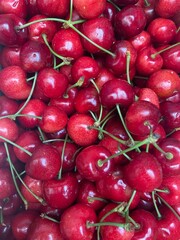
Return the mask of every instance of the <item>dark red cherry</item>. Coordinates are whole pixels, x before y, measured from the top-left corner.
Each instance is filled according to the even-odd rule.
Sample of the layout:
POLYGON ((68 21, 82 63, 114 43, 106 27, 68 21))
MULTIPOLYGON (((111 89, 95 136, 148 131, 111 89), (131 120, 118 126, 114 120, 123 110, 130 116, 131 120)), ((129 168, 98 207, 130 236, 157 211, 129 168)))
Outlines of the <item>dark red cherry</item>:
POLYGON ((10 170, 7 168, 0 168, 0 199, 4 199, 9 197, 10 196, 16 192, 15 187, 12 177, 10 170))
POLYGON ((0 116, 12 115, 16 113, 18 109, 19 103, 14 100, 7 97, 5 95, 1 95, 0 98, 0 116))
POLYGON ((4 68, 9 66, 18 65, 16 66, 21 66, 20 57, 20 47, 5 47, 2 49, 1 56, 1 64, 3 67, 4 68))
POLYGON ((130 42, 137 51, 140 51, 141 49, 146 47, 150 45, 151 43, 151 38, 150 34, 146 31, 144 30, 135 36, 129 39, 130 42))
POLYGON ((11 1, 13 0, 2 0, 0 3, 0 13, 2 14, 6 14, 11 13, 15 14, 20 17, 25 18, 27 17, 27 6, 25 1, 23 0, 19 0, 17 3, 15 0, 11 1))
POLYGON ((8 118, 3 118, 1 119, 0 120, 0 142, 4 142, 7 139, 13 142, 17 139, 19 134, 19 130, 16 122, 8 118))
POLYGON ((178 13, 180 8, 180 4, 178 0, 157 0, 159 1, 155 1, 155 10, 157 15, 164 18, 169 18, 173 17, 176 13, 178 13))
POLYGON ((22 201, 19 195, 17 194, 19 193, 15 193, 5 198, 0 200, 0 205, 2 212, 3 216, 7 216, 9 215, 11 216, 17 214, 22 207, 22 201))

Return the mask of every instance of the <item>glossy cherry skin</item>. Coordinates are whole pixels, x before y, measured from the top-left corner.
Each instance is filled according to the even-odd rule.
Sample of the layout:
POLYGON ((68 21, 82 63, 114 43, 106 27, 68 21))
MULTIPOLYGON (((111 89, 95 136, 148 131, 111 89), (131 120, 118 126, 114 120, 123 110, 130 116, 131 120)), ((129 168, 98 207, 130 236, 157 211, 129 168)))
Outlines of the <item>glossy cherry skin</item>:
POLYGON ((40 238, 44 239, 59 240, 63 240, 62 236, 59 230, 59 224, 47 219, 42 218, 42 217, 39 216, 35 218, 33 222, 28 229, 27 236, 26 240, 32 240, 40 238))
POLYGON ((146 76, 148 76, 157 71, 161 69, 163 65, 163 60, 161 56, 159 55, 158 55, 154 57, 153 58, 153 54, 156 54, 157 52, 153 46, 152 45, 148 46, 139 51, 137 56, 136 63, 136 69, 139 74, 146 76))
POLYGON ((26 41, 21 48, 20 55, 20 59, 22 66, 22 67, 26 72, 33 73, 38 71, 44 68, 45 67, 51 67, 52 65, 52 55, 50 51, 47 46, 43 43, 38 42, 33 40, 28 40, 30 41, 26 41))
POLYGON ((0 89, 7 97, 12 98, 16 100, 21 100, 26 99, 29 95, 31 88, 31 86, 27 83, 26 78, 26 72, 19 66, 9 66, 1 70, 0 75, 1 80, 0 85, 0 89))
POLYGON ((52 47, 55 52, 61 56, 70 58, 75 59, 83 55, 84 52, 82 44, 80 38, 79 34, 74 31, 75 30, 69 29, 60 29, 60 30, 56 32, 52 40, 52 47))
POLYGON ((146 31, 144 30, 140 32, 140 33, 133 37, 129 39, 130 42, 137 51, 141 50, 142 48, 146 47, 151 44, 151 39, 150 34, 146 31))
POLYGON ((54 141, 53 146, 57 149, 61 156, 62 166, 62 170, 63 172, 67 172, 73 170, 75 166, 75 159, 76 155, 78 152, 78 148, 76 144, 72 142, 68 142, 59 141, 55 142, 54 141), (63 153, 63 157, 62 155, 63 153))
POLYGON ((165 101, 160 104, 161 116, 162 114, 163 119, 161 123, 165 128, 166 131, 169 132, 173 130, 174 128, 178 128, 180 125, 180 120, 179 107, 179 103, 174 103, 169 101, 165 101))
POLYGON ((118 38, 128 39, 135 36, 141 32, 145 28, 146 24, 146 18, 145 14, 143 10, 140 6, 130 5, 123 8, 123 9, 116 14, 114 21, 114 26, 116 33, 117 31, 118 38))
POLYGON ((15 14, 20 17, 25 18, 27 17, 27 6, 25 1, 23 0, 21 0, 17 2, 15 0, 11 1, 13 0, 2 0, 0 3, 0 13, 2 14, 6 14, 11 13, 15 14))
POLYGON ((106 17, 113 25, 115 14, 116 16, 117 11, 116 7, 111 3, 110 2, 106 2, 106 6, 104 11, 103 12, 103 16, 106 17))
POLYGON ((52 146, 47 144, 44 144, 40 145, 36 148, 28 162, 27 162, 25 167, 26 171, 26 172, 29 176, 38 180, 47 180, 52 179, 56 177, 60 169, 61 164, 59 152, 52 146), (37 170, 38 168, 38 172, 37 170))
POLYGON ((0 194, 0 199, 3 199, 8 197, 15 193, 15 188, 13 180, 11 174, 10 170, 7 168, 0 168, 0 191, 1 189, 0 194))
POLYGON ((0 14, 0 31, 1 35, 0 40, 0 44, 2 45, 11 47, 20 46, 27 40, 27 30, 26 28, 18 31, 14 28, 17 26, 19 26, 25 24, 25 20, 23 18, 19 17, 15 14, 11 13, 12 14, 0 14))
POLYGON ((92 144, 96 142, 98 137, 98 131, 94 129, 90 129, 91 126, 93 126, 94 122, 93 118, 90 115, 81 113, 76 113, 69 118, 67 125, 67 131, 71 139, 78 145, 83 146, 87 146, 92 144))
POLYGON ((20 47, 16 46, 18 47, 5 47, 2 49, 1 56, 1 64, 3 68, 14 65, 21 66, 20 59, 20 47))
POLYGON ((99 111, 100 107, 100 102, 99 95, 97 91, 94 87, 95 86, 88 86, 88 87, 80 89, 77 94, 74 100, 74 105, 76 112, 81 113, 89 113, 87 112, 91 111, 95 113, 99 111))
POLYGON ((63 129, 67 124, 68 119, 67 115, 64 111, 59 109, 58 107, 54 106, 47 106, 44 110, 42 114, 42 120, 39 121, 39 127, 46 133, 53 133, 63 129))
MULTIPOLYGON (((102 47, 109 50, 114 40, 114 32, 113 27, 111 23, 107 18, 103 17, 97 17, 99 18, 94 18, 83 23, 81 27, 81 32, 88 38, 95 43, 102 47)), ((82 37, 82 42, 84 47, 88 52, 93 53, 102 52, 101 50, 82 37)))
POLYGON ((0 119, 0 142, 4 142, 6 140, 2 138, 5 138, 13 142, 17 139, 19 134, 19 130, 17 124, 17 123, 12 120, 8 118, 4 118, 0 119))
MULTIPOLYGON (((28 151, 32 153, 36 148, 38 146, 41 144, 41 141, 38 135, 35 131, 26 131, 22 133, 21 133, 16 141, 16 144, 20 146, 28 151)), ((16 156, 18 159, 19 160, 25 163, 29 160, 30 156, 19 148, 15 147, 14 148, 14 152, 16 156)))
POLYGON ((100 210, 105 206, 106 202, 105 198, 104 200, 101 194, 97 191, 95 183, 92 182, 85 179, 83 179, 79 184, 79 188, 78 192, 77 201, 79 203, 83 203, 89 206, 95 210, 95 211, 99 211, 100 210))
POLYGON ((98 1, 92 0, 91 0, 88 2, 87 2, 83 0, 75 0, 73 3, 75 9, 79 14, 82 18, 89 19, 97 17, 102 14, 105 8, 106 2, 105 0, 101 0, 97 2, 98 1))
POLYGON ((147 88, 140 88, 137 94, 139 98, 137 99, 139 100, 143 100, 148 101, 152 103, 158 108, 159 108, 159 100, 158 96, 155 91, 150 88, 146 87, 147 88))
POLYGON ((87 222, 94 223, 97 221, 97 217, 95 211, 90 207, 84 204, 78 203, 76 203, 64 211, 61 217, 60 225, 60 229, 63 239, 80 240, 92 239, 93 235, 95 231, 95 227, 88 227, 86 226, 87 222))
POLYGON ((21 240, 26 239, 27 237, 27 233, 30 226, 38 215, 39 214, 35 211, 29 210, 25 210, 27 211, 23 211, 15 215, 12 220, 12 229, 13 235, 16 239, 21 240))
POLYGON ((113 73, 109 70, 104 67, 103 66, 100 70, 100 71, 96 79, 94 80, 99 90, 101 89, 104 83, 110 80, 113 80, 115 77, 113 73))
POLYGON ((157 221, 157 225, 158 229, 157 234, 157 239, 167 240, 170 239, 179 239, 180 237, 179 226, 180 228, 180 222, 176 216, 173 213, 170 209, 164 206, 160 208, 160 212, 162 213, 162 218, 157 221))
POLYGON ((116 42, 112 45, 111 52, 115 53, 115 57, 108 55, 106 56, 105 63, 106 67, 111 70, 114 74, 118 76, 126 72, 126 62, 127 58, 126 54, 128 50, 130 54, 130 69, 135 65, 137 54, 137 52, 133 46, 129 41, 125 40, 120 40, 122 41, 114 41, 116 42))
POLYGON ((175 71, 168 69, 161 69, 152 74, 149 78, 147 82, 147 86, 156 92, 157 96, 161 98, 167 98, 171 96, 172 96, 172 94, 180 89, 180 79, 178 75, 175 71))
MULTIPOLYGON (((57 23, 52 21, 44 21, 40 22, 34 23, 28 27, 28 31, 29 35, 28 36, 29 40, 33 40, 38 41, 42 43, 44 43, 44 41, 42 37, 42 34, 45 34, 48 42, 51 42, 54 35, 57 32, 58 28, 57 23)), ((44 19, 48 17, 45 15, 38 14, 29 19, 28 22, 29 23, 34 21, 44 19)))
POLYGON ((45 96, 49 98, 54 98, 61 97, 65 92, 68 86, 68 78, 63 74, 52 68, 44 68, 40 71, 39 72, 37 78, 37 83, 45 96))
POLYGON ((111 156, 111 154, 108 149, 102 146, 98 145, 92 145, 85 148, 77 155, 76 160, 76 167, 79 173, 86 179, 92 181, 96 181, 102 178, 102 176, 106 176, 107 175, 113 171, 114 164, 113 161, 109 161, 102 166, 98 166, 98 160, 102 160, 102 161, 111 156))
POLYGON ((146 240, 156 240, 157 238, 157 221, 153 214, 150 212, 143 209, 137 209, 133 211, 132 211, 130 215, 135 222, 140 225, 140 228, 136 230, 135 231, 134 235, 132 238, 132 240, 137 240, 141 239, 146 240))
POLYGON ((90 57, 86 56, 82 56, 76 60, 72 66, 71 70, 72 82, 73 83, 79 82, 77 81, 81 79, 82 79, 83 82, 82 85, 84 87, 88 86, 90 82, 90 80, 95 78, 98 76, 100 69, 98 64, 97 61, 90 57))
POLYGON ((47 204, 54 208, 64 209, 67 208, 72 205, 75 201, 77 197, 78 189, 78 183, 77 179, 74 175, 70 174, 65 174, 65 175, 60 178, 62 179, 55 179, 44 181, 43 186, 43 194, 47 204))
POLYGON ((49 1, 43 0, 36 0, 37 4, 37 6, 40 12, 45 15, 49 17, 58 17, 62 18, 66 16, 68 12, 69 6, 69 0, 52 1, 48 0, 49 1))
POLYGON ((126 125, 129 131, 135 135, 139 135, 141 136, 146 135, 150 133, 150 127, 152 131, 154 131, 158 124, 160 116, 160 112, 158 108, 153 104, 150 102, 143 100, 139 100, 139 101, 132 103, 128 109, 126 113, 125 119, 126 125))
POLYGON ((1 206, 3 216, 7 216, 9 215, 11 216, 17 214, 22 207, 22 201, 19 195, 17 194, 19 193, 15 193, 11 195, 6 198, 0 200, 0 208, 1 206))
MULTIPOLYGON (((27 104, 20 113, 26 116, 22 116, 18 117, 18 121, 20 124, 22 126, 26 128, 33 128, 39 125, 39 119, 37 118, 35 118, 38 117, 42 116, 42 114, 44 110, 46 107, 46 105, 42 100, 38 99, 30 99, 30 100, 27 104), (34 117, 31 116, 35 116, 35 117, 34 117), (30 116, 28 116, 29 114, 30 116)), ((20 106, 21 108, 21 105, 20 106)))
POLYGON ((163 18, 155 18, 153 21, 152 20, 148 26, 147 30, 150 34, 152 41, 152 42, 157 43, 163 45, 161 44, 166 44, 170 43, 174 39, 177 29, 176 25, 175 24, 172 20, 163 18))
POLYGON ((157 15, 164 18, 170 18, 174 16, 179 10, 180 6, 180 4, 178 0, 157 0, 159 1, 155 1, 155 10, 157 15))
POLYGON ((160 141, 158 145, 163 151, 167 153, 171 153, 173 155, 172 159, 170 159, 166 158, 166 156, 156 149, 153 152, 157 159, 160 163, 162 167, 163 171, 163 176, 179 175, 180 171, 180 165, 179 161, 180 157, 180 151, 179 147, 180 145, 180 141, 171 137, 169 137, 160 141))
POLYGON ((102 105, 109 109, 112 108, 117 104, 121 106, 126 107, 130 105, 133 102, 134 98, 134 92, 132 87, 127 81, 120 79, 114 79, 105 83, 102 87, 100 93, 100 98, 102 105))
POLYGON ((12 231, 11 225, 12 227, 12 216, 5 216, 3 219, 3 223, 5 224, 1 224, 0 227, 0 235, 2 240, 10 239, 15 240, 15 239, 12 234, 12 233, 11 229, 12 231))
POLYGON ((163 59, 163 68, 165 68, 170 69, 174 71, 178 74, 180 73, 180 63, 179 59, 180 53, 180 45, 177 45, 170 49, 165 51, 162 53, 161 54, 161 55, 163 59))
POLYGON ((28 203, 28 209, 31 204, 40 204, 40 203, 36 197, 31 194, 34 193, 39 199, 41 198, 42 200, 43 194, 42 181, 40 180, 35 179, 27 175, 25 175, 23 179, 25 185, 21 184, 20 189, 22 194, 27 201, 28 203), (25 187, 27 186, 28 188, 25 187))
POLYGON ((5 96, 6 95, 1 95, 0 98, 0 116, 12 115, 16 113, 18 109, 19 104, 14 100, 5 96))
POLYGON ((159 162, 158 161, 152 154, 144 152, 137 154, 125 167, 123 171, 123 172, 125 179, 131 188, 135 189, 142 192, 150 192, 154 190, 154 188, 157 188, 161 186, 163 176, 162 172, 162 168, 159 162))

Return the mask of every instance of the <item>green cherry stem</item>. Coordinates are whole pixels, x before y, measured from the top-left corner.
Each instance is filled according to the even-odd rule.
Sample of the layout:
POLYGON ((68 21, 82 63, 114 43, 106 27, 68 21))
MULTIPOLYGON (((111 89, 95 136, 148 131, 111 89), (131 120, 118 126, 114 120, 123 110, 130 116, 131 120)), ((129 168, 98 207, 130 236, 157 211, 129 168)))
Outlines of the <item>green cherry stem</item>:
POLYGON ((129 211, 129 208, 135 196, 137 191, 135 190, 133 190, 132 194, 126 206, 126 207, 123 212, 125 213, 125 212, 129 211))
POLYGON ((98 197, 94 197, 88 196, 87 199, 89 203, 92 203, 96 200, 101 201, 107 203, 109 202, 106 200, 106 199, 98 197))
POLYGON ((43 213, 41 213, 40 216, 41 218, 50 220, 51 221, 55 223, 59 223, 57 224, 61 223, 57 220, 53 218, 48 216, 47 214, 43 213))
POLYGON ((150 2, 149 4, 148 0, 144 0, 146 7, 150 6, 150 2))
POLYGON ((61 179, 62 175, 62 169, 64 158, 66 146, 68 137, 68 134, 66 134, 62 149, 61 156, 61 165, 58 175, 58 179, 61 179))
POLYGON ((3 225, 4 227, 4 220, 3 213, 3 209, 0 205, 0 225, 3 225))
POLYGON ((130 74, 130 59, 131 55, 130 57, 130 51, 127 51, 126 54, 126 70, 127 80, 130 85, 131 85, 130 74))
POLYGON ((161 219, 162 217, 162 216, 158 208, 157 203, 155 196, 155 191, 151 191, 153 192, 150 194, 152 194, 152 198, 155 209, 158 219, 161 219))
POLYGON ((87 222, 86 225, 87 228, 94 227, 108 226, 112 226, 119 227, 126 229, 128 231, 130 231, 132 227, 132 224, 130 223, 125 223, 109 222, 103 222, 95 223, 87 222))
POLYGON ((15 174, 15 172, 17 176, 17 172, 14 170, 13 166, 9 152, 8 146, 6 142, 4 142, 4 146, 6 151, 7 156, 7 160, 9 164, 11 173, 13 180, 16 190, 18 193, 20 197, 24 204, 26 210, 28 207, 28 203, 27 201, 21 193, 21 192, 18 185, 16 179, 15 174))
POLYGON ((153 59, 157 57, 156 56, 166 51, 167 50, 168 50, 176 46, 180 45, 180 42, 178 42, 174 44, 169 46, 168 47, 161 50, 151 55, 151 56, 153 59))
POLYGON ((155 148, 163 154, 166 158, 166 159, 171 160, 172 160, 174 156, 173 155, 171 152, 166 152, 161 148, 159 146, 156 142, 154 142, 152 143, 155 148))

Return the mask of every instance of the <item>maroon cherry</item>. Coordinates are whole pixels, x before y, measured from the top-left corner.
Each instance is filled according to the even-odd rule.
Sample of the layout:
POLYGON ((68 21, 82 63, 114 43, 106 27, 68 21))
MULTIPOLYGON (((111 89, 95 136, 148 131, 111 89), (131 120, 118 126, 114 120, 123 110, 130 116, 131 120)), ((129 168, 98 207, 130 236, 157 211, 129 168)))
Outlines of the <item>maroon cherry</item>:
POLYGON ((0 168, 0 199, 4 199, 9 197, 10 196, 15 193, 15 187, 12 177, 10 170, 7 168, 0 168))
POLYGON ((36 148, 28 162, 27 162, 25 167, 27 175, 38 180, 45 180, 52 179, 56 177, 60 169, 61 164, 60 160, 60 156, 58 151, 52 146, 47 144, 41 144, 36 148), (37 170, 38 168, 38 172, 37 170))
POLYGON ((17 111, 19 106, 18 102, 17 102, 14 100, 5 96, 6 95, 1 95, 0 98, 0 116, 4 116, 11 115, 15 114, 17 111))
POLYGON ((19 195, 17 194, 19 193, 15 193, 5 198, 0 200, 0 207, 2 208, 2 212, 3 216, 9 216, 9 215, 11 216, 17 214, 22 207, 22 201, 19 195))
POLYGON ((5 139, 7 139, 13 142, 17 139, 19 134, 19 130, 17 124, 17 123, 12 120, 8 118, 3 118, 1 119, 0 120, 0 142, 3 142, 7 140, 5 139))
POLYGON ((138 154, 125 166, 123 173, 124 173, 124 175, 125 179, 129 185, 131 187, 139 191, 143 192, 150 192, 157 188, 161 186, 163 174, 162 176, 162 168, 160 164, 156 158, 151 154, 146 152, 142 152, 138 154))
POLYGON ((180 6, 180 4, 178 0, 157 0, 159 1, 155 1, 155 8, 156 14, 160 16, 161 17, 166 18, 170 18, 174 16, 179 10, 180 6))
POLYGON ((25 18, 27 17, 27 6, 25 1, 23 0, 19 0, 18 2, 10 0, 6 1, 8 0, 2 0, 0 3, 0 13, 3 14, 11 13, 15 14, 20 17, 25 18))
POLYGON ((137 51, 139 51, 144 48, 150 45, 151 43, 151 37, 149 33, 146 31, 144 30, 135 36, 129 39, 130 42, 137 51))
POLYGON ((20 47, 5 47, 2 49, 1 56, 1 64, 3 67, 4 68, 9 66, 18 65, 16 66, 21 66, 20 57, 20 47))

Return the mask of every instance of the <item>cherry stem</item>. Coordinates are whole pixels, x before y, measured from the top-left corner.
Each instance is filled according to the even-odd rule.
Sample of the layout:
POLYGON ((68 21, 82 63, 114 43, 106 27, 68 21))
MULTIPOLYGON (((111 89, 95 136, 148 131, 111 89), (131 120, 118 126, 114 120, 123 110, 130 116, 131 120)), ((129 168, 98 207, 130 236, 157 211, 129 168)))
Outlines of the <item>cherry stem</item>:
MULTIPOLYGON (((127 128, 125 123, 124 120, 124 119, 121 112, 120 106, 117 104, 116 103, 116 108, 121 121, 124 128, 128 136, 131 141, 132 145, 134 145, 134 140, 127 128)), ((139 148, 137 148, 137 151, 140 152, 139 148)))
POLYGON ((108 226, 112 226, 124 228, 125 230, 130 231, 132 228, 132 224, 130 223, 126 223, 122 224, 124 223, 110 222, 105 222, 93 223, 87 222, 86 225, 87 228, 94 227, 108 226))
POLYGON ((55 223, 58 223, 59 225, 59 221, 53 218, 48 216, 47 214, 43 213, 41 213, 40 216, 41 218, 50 220, 51 221, 55 223))
POLYGON ((166 152, 161 148, 159 146, 156 142, 154 142, 152 143, 155 148, 163 154, 166 158, 166 159, 171 160, 172 160, 174 156, 173 155, 171 152, 166 152))
POLYGON ((121 10, 113 1, 109 0, 106 0, 113 5, 118 11, 122 11, 121 10))
POLYGON ((41 120, 42 120, 42 117, 29 114, 17 114, 19 115, 15 114, 11 114, 13 115, 7 115, 0 117, 0 119, 7 118, 9 118, 13 120, 16 120, 16 117, 28 117, 35 118, 41 120))
POLYGON ((160 195, 155 192, 155 195, 168 207, 177 218, 180 222, 180 215, 176 212, 174 208, 167 203, 160 195))
POLYGON ((39 136, 39 137, 42 142, 46 142, 44 141, 46 140, 43 132, 40 127, 37 127, 38 130, 40 135, 39 136))
POLYGON ((144 0, 146 7, 150 6, 150 2, 149 4, 148 0, 144 0))
POLYGON ((159 189, 155 188, 154 190, 155 192, 168 193, 166 194, 170 193, 168 189, 159 189))
POLYGON ((3 213, 3 209, 1 205, 0 208, 0 225, 4 225, 4 220, 3 213))
POLYGON ((61 179, 62 175, 62 170, 64 158, 66 145, 67 144, 68 134, 66 134, 62 149, 61 156, 61 164, 60 169, 58 175, 58 179, 61 179))
POLYGON ((155 198, 155 191, 152 191, 152 196, 153 202, 157 215, 158 219, 161 219, 162 217, 162 216, 158 208, 156 199, 155 198))
POLYGON ((77 82, 67 88, 66 92, 64 93, 63 97, 66 98, 68 97, 68 91, 73 88, 80 87, 83 85, 84 81, 84 77, 81 77, 77 82))
POLYGON ((47 40, 47 35, 46 34, 42 34, 42 37, 46 45, 49 49, 52 54, 63 61, 63 64, 68 65, 70 64, 73 59, 71 58, 61 56, 54 51, 49 44, 47 40))
POLYGON ((70 0, 70 9, 69 18, 69 22, 72 22, 72 18, 73 6, 73 0, 70 0))
POLYGON ((9 164, 11 173, 13 180, 16 190, 18 193, 24 204, 25 208, 26 209, 27 209, 28 203, 27 201, 21 193, 21 192, 17 183, 16 178, 14 172, 15 172, 17 176, 17 171, 15 171, 13 166, 9 152, 8 146, 6 142, 4 142, 4 146, 6 151, 7 156, 7 160, 9 164))
POLYGON ((152 57, 153 59, 158 55, 166 51, 167 50, 168 50, 176 46, 180 45, 180 42, 177 42, 177 43, 167 47, 168 48, 165 48, 151 55, 151 59, 152 57))
POLYGON ((98 197, 94 197, 88 196, 87 199, 89 203, 93 203, 95 200, 100 201, 107 203, 109 202, 105 199, 98 197))
POLYGON ((130 51, 127 51, 126 54, 126 70, 127 80, 130 85, 131 85, 130 74, 130 60, 131 56, 130 55, 130 51))
POLYGON ((137 191, 135 190, 133 190, 132 194, 128 202, 126 207, 123 212, 124 212, 124 213, 129 211, 130 206, 135 196, 137 191))
POLYGON ((30 156, 32 156, 32 153, 27 150, 19 145, 6 138, 2 136, 0 136, 0 139, 4 140, 3 141, 8 143, 14 146, 15 147, 19 148, 20 150, 24 152, 30 156))

